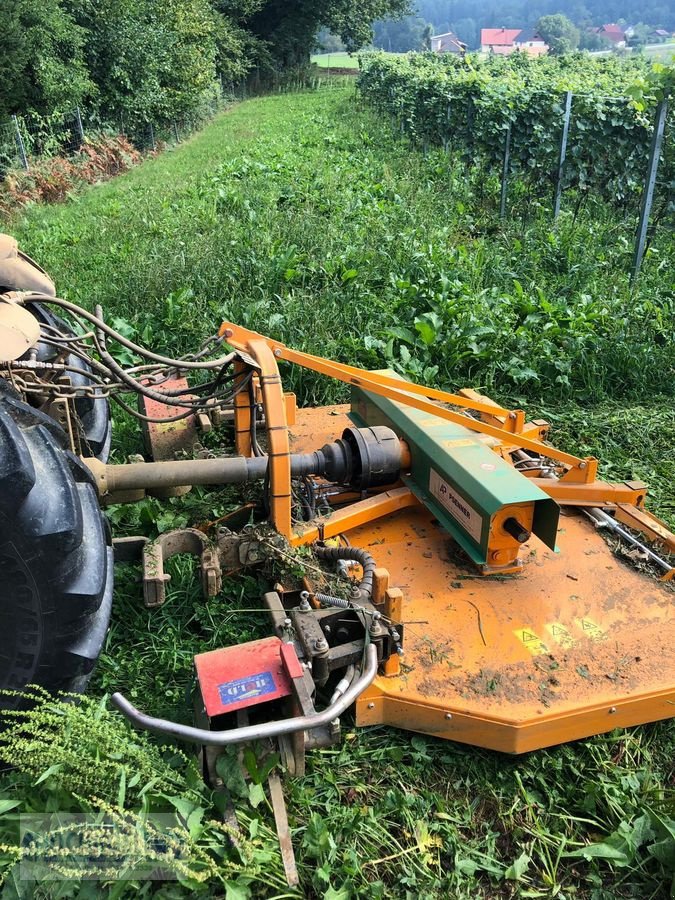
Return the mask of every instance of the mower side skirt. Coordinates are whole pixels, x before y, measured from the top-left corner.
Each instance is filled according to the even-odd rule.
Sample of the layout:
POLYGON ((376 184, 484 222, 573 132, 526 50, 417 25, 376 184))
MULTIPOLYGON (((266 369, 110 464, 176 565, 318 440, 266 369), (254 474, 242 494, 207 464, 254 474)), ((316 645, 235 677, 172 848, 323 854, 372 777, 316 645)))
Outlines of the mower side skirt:
POLYGON ((402 699, 392 692, 386 677, 378 677, 371 686, 356 702, 356 725, 361 726, 383 724, 423 734, 511 754, 519 754, 542 748, 588 737, 615 729, 639 725, 672 717, 675 703, 675 687, 662 691, 635 697, 627 696, 617 700, 610 706, 603 704, 540 717, 535 721, 510 721, 449 709, 444 704, 428 702, 424 703, 402 699))

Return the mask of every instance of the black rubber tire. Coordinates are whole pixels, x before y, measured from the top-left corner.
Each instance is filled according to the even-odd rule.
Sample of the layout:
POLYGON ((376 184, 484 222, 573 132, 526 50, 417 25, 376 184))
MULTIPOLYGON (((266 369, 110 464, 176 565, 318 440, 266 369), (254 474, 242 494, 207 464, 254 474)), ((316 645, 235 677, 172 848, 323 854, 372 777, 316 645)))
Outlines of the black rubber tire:
MULTIPOLYGON (((75 408, 82 427, 82 432, 88 454, 97 458, 103 462, 107 462, 109 456, 112 433, 109 402, 107 398, 78 397, 75 401, 75 408)), ((41 325, 48 324, 69 336, 74 334, 71 327, 43 304, 33 303, 27 307, 35 315, 41 325)), ((54 347, 43 342, 38 342, 38 360, 49 362, 57 355, 54 347)), ((69 354, 65 361, 78 368, 91 371, 89 364, 73 354, 69 354)), ((74 387, 91 383, 84 374, 72 373, 70 377, 74 387)))
MULTIPOLYGON (((67 448, 66 433, 52 419, 21 401, 5 381, 0 379, 0 604, 0 689, 20 690, 28 684, 38 684, 52 692, 84 690, 103 645, 109 621, 113 589, 113 557, 111 533, 101 511, 91 473, 67 448)), ((19 699, 3 697, 0 702, 4 708, 21 705, 19 699)))

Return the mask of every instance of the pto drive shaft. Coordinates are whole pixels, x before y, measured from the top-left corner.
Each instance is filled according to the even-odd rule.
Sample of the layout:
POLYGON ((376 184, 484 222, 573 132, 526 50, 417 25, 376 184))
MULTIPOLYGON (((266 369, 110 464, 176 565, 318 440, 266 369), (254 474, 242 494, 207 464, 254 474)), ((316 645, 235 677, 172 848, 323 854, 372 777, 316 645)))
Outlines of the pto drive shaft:
MULTIPOLYGON (((401 443, 392 429, 382 426, 367 428, 349 428, 344 431, 342 438, 326 445, 319 450, 305 454, 290 454, 291 476, 296 477, 312 475, 321 476, 334 483, 349 484, 357 490, 394 483, 398 480, 401 467, 402 453, 401 443)), ((268 456, 255 457, 228 457, 197 460, 187 460, 108 465, 91 458, 83 460, 94 474, 100 496, 122 492, 130 492, 189 485, 239 484, 264 479, 268 468, 268 456)))

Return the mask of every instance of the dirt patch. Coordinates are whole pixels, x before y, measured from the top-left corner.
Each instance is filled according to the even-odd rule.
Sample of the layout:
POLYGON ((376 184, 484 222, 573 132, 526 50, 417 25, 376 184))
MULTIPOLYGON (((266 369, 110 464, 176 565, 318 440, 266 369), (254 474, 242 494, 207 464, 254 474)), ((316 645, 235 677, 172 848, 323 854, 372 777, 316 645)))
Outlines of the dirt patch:
POLYGON ((419 681, 418 690, 423 696, 436 697, 452 694, 468 700, 493 701, 497 703, 516 704, 535 701, 547 707, 556 702, 585 697, 590 700, 602 693, 616 696, 633 691, 640 687, 650 690, 661 673, 669 671, 675 662, 675 649, 668 644, 656 644, 649 655, 645 655, 638 646, 620 646, 609 637, 603 641, 582 641, 577 646, 551 654, 543 654, 530 660, 499 666, 484 666, 474 673, 449 672, 441 678, 429 676, 419 681))

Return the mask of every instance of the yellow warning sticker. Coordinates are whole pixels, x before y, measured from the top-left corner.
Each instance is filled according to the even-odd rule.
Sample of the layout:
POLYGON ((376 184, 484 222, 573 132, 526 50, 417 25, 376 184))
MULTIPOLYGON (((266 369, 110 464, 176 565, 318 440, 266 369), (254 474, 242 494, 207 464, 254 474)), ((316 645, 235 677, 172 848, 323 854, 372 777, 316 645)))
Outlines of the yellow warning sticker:
POLYGON ((532 655, 535 656, 548 653, 549 649, 542 639, 533 631, 527 628, 518 628, 513 632, 517 638, 532 655))
POLYGON ((564 648, 571 648, 576 642, 568 628, 558 622, 552 622, 545 625, 545 629, 553 640, 558 644, 564 648))
POLYGON ((461 438, 457 439, 451 439, 442 441, 443 446, 449 449, 461 447, 472 447, 476 445, 477 441, 475 438, 461 438))
POLYGON ((583 632, 584 636, 596 641, 607 640, 607 633, 596 623, 592 620, 587 618, 578 618, 574 620, 574 624, 583 632))

